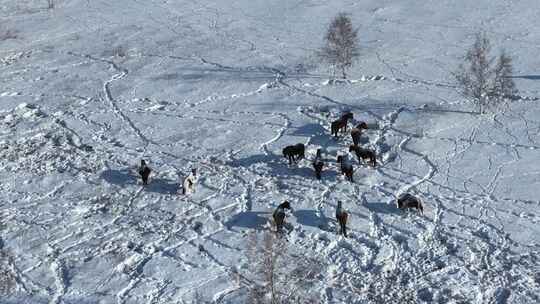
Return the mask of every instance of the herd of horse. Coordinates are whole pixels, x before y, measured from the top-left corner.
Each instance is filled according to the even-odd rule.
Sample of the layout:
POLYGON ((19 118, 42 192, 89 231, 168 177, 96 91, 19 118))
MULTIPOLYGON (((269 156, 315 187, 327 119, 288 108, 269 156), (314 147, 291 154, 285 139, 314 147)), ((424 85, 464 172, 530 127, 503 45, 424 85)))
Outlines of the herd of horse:
MULTIPOLYGON (((359 122, 350 132, 353 144, 349 146, 348 152, 353 152, 358 159, 359 163, 365 162, 375 168, 377 165, 377 156, 375 151, 371 149, 360 147, 360 140, 363 130, 369 130, 367 122, 359 122)), ((286 146, 282 151, 283 155, 288 161, 290 166, 302 159, 305 159, 305 153, 306 147, 302 142, 297 144, 286 146)), ((402 209, 414 208, 423 214, 423 204, 421 199, 409 193, 405 193, 398 196, 396 200, 397 208, 402 209)), ((337 138, 340 134, 346 134, 348 123, 354 119, 353 112, 346 112, 338 119, 331 122, 331 135, 337 138)), ((348 160, 347 153, 338 154, 336 161, 342 174, 347 181, 354 182, 353 177, 354 169, 352 163, 348 160)), ((281 232, 285 221, 286 209, 292 210, 289 201, 285 201, 274 210, 273 217, 277 232, 281 232)), ((336 209, 336 219, 339 224, 339 233, 347 237, 347 223, 349 216, 348 212, 342 208, 342 201, 338 201, 336 209)), ((313 159, 312 164, 316 177, 319 181, 322 177, 322 172, 325 165, 323 161, 321 149, 317 149, 315 158, 313 159)))
MULTIPOLYGON (((363 130, 369 129, 367 122, 359 122, 350 132, 353 144, 349 146, 348 152, 354 152, 358 159, 359 163, 365 162, 375 168, 377 164, 377 159, 375 151, 367 148, 363 148, 359 146, 361 137, 363 130)), ((286 146, 281 152, 291 165, 305 158, 305 153, 306 147, 302 142, 295 145, 286 146)), ((407 193, 398 196, 396 202, 399 209, 415 208, 423 215, 423 204, 419 197, 407 193)), ((352 163, 348 160, 347 153, 338 154, 336 161, 339 165, 340 171, 347 181, 354 182, 353 177, 354 169, 352 163)), ((277 232, 281 232, 285 222, 286 210, 292 210, 290 202, 284 201, 275 210, 272 215, 277 232)), ((347 112, 338 119, 331 123, 331 134, 337 138, 340 133, 346 133, 349 120, 353 120, 353 113, 347 112)), ((342 207, 342 202, 338 200, 336 210, 336 219, 339 224, 339 233, 347 237, 347 222, 350 214, 342 207)), ((181 194, 186 195, 195 191, 195 184, 197 180, 197 173, 196 169, 192 169, 190 174, 184 178, 182 185, 181 194)), ((322 153, 321 149, 317 149, 315 157, 312 162, 316 178, 319 180, 322 178, 322 172, 325 165, 322 157, 322 153)), ((138 172, 141 177, 143 185, 148 185, 149 176, 152 171, 147 165, 145 160, 141 160, 141 162, 138 172)))
MULTIPOLYGON (((187 194, 195 192, 195 185, 197 181, 197 168, 192 168, 190 174, 183 179, 182 186, 179 192, 183 195, 187 195, 187 194)), ((140 164, 138 172, 141 177, 143 185, 144 186, 148 185, 148 180, 152 170, 147 164, 145 160, 143 159, 140 164)))

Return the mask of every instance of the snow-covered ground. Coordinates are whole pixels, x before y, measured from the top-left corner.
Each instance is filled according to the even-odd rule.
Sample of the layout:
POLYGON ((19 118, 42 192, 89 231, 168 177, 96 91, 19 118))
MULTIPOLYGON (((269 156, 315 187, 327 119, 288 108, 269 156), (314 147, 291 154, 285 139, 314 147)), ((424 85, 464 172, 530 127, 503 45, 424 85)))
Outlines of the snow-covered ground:
POLYGON ((55 10, 45 10, 46 1, 0 0, 0 37, 9 30, 17 38, 0 41, 0 157, 1 264, 15 280, 10 295, 3 295, 1 303, 188 303, 197 291, 206 302, 241 303, 245 300, 246 281, 232 279, 248 270, 246 248, 250 233, 262 234, 273 209, 286 198, 295 209, 287 219, 293 227, 288 236, 290 249, 318 259, 325 265, 320 280, 310 291, 323 303, 369 303, 374 296, 358 286, 375 283, 370 292, 396 300, 404 294, 415 303, 540 303, 540 210, 540 108, 538 104, 540 72, 540 7, 537 0, 344 1, 300 0, 289 1, 245 0, 215 1, 119 0, 110 1, 58 0, 55 10), (521 98, 496 115, 477 115, 454 87, 452 75, 477 31, 485 29, 496 50, 504 48, 514 59, 515 79, 521 98), (349 12, 359 30, 361 54, 348 83, 328 85, 329 69, 315 57, 330 19, 340 11, 349 12), (367 131, 362 144, 378 151, 380 165, 374 169, 353 159, 355 184, 344 181, 335 162, 336 154, 346 152, 351 138, 332 139, 328 124, 344 110, 352 110, 356 121, 363 120, 376 127, 367 131), (395 196, 407 190, 425 199, 425 216, 396 209, 395 196), (350 213, 350 238, 337 237, 334 211, 338 199, 350 213), (291 167, 280 154, 284 145, 307 143, 307 159, 291 167), (176 194, 182 177, 196 166, 200 175, 196 193, 186 198, 176 194), (310 162, 319 146, 327 162, 322 181, 316 181, 310 162), (135 169, 142 157, 155 170, 148 187, 142 186, 135 169))

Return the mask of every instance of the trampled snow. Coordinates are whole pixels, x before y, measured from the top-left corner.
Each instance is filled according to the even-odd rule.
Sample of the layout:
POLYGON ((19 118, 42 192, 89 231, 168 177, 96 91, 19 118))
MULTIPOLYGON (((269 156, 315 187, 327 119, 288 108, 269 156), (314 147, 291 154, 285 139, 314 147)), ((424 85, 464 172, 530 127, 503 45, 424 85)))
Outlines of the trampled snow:
POLYGON ((0 169, 0 244, 2 273, 14 283, 0 303, 191 303, 196 292, 209 303, 244 303, 249 282, 248 239, 271 229, 270 218, 275 207, 287 199, 294 209, 287 218, 289 251, 318 259, 324 266, 309 293, 324 303, 540 303, 540 211, 540 108, 538 104, 540 25, 537 1, 469 0, 411 1, 322 1, 316 0, 276 1, 248 0, 226 1, 105 1, 57 0, 55 9, 46 9, 46 1, 0 0, 0 37, 15 36, 0 42, 0 169), (496 52, 503 48, 514 60, 514 79, 521 93, 496 114, 478 115, 475 108, 457 91, 453 75, 477 32, 485 30, 496 52), (330 69, 316 57, 329 21, 340 11, 348 12, 359 31, 361 54, 347 81, 333 81, 330 69), (378 153, 376 169, 350 155, 354 169, 354 183, 346 182, 336 162, 337 154, 346 154, 352 141, 348 134, 336 140, 330 134, 330 123, 346 111, 354 112, 349 128, 364 120, 370 128, 362 136, 361 145, 378 153), (406 191, 423 199, 425 215, 397 209, 395 198, 406 191), (339 237, 334 213, 338 199, 349 212, 349 238, 339 237), (283 147, 298 143, 307 145, 306 158, 293 166, 281 155, 283 147), (187 196, 177 194, 183 180, 193 168, 199 169, 195 192, 187 196), (149 186, 143 186, 136 170, 141 158, 153 169, 149 186), (320 147, 325 164, 321 181, 316 181, 311 162, 320 147))

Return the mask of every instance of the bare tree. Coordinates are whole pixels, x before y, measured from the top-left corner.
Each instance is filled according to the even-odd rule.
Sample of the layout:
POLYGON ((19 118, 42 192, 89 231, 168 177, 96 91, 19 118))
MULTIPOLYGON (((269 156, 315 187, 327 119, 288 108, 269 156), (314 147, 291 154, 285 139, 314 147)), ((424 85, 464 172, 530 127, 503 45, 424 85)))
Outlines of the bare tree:
POLYGON ((55 0, 47 0, 47 9, 54 9, 55 7, 55 0))
POLYGON ((195 291, 195 292, 193 296, 193 300, 192 298, 191 304, 204 304, 206 303, 203 298, 199 291, 195 291))
POLYGON ((2 219, 5 218, 4 214, 0 214, 0 295, 8 295, 13 292, 16 282, 16 278, 11 265, 13 265, 13 257, 9 254, 7 252, 4 247, 4 243, 2 237, 2 233, 5 228, 6 224, 2 219))
POLYGON ((345 13, 339 13, 330 24, 325 37, 325 44, 319 54, 321 58, 331 64, 334 70, 338 69, 342 72, 342 77, 346 79, 346 70, 351 67, 354 61, 359 55, 358 39, 357 35, 358 29, 354 29, 349 15, 345 13))
POLYGON ((18 39, 16 31, 9 29, 4 29, 0 28, 0 41, 2 41, 10 39, 18 39))
POLYGON ((485 33, 478 33, 472 47, 467 53, 465 57, 465 63, 460 65, 456 78, 464 96, 471 98, 478 108, 480 113, 485 113, 489 106, 496 106, 509 97, 518 94, 511 76, 512 72, 512 61, 504 52, 500 55, 495 65, 495 58, 490 55, 491 49, 491 44, 485 33))
POLYGON ((318 279, 321 272, 321 262, 305 256, 291 254, 285 240, 270 232, 266 232, 263 237, 262 243, 258 241, 257 237, 254 233, 250 237, 248 247, 248 260, 251 267, 249 274, 254 277, 252 285, 249 286, 248 303, 255 304, 318 303, 317 299, 312 297, 309 293, 309 287, 318 279))
POLYGON ((511 77, 513 73, 512 60, 503 50, 498 58, 494 71, 494 76, 495 74, 491 98, 497 101, 497 105, 505 101, 503 100, 512 99, 518 92, 514 82, 511 77))
POLYGON ((14 286, 15 288, 15 283, 16 279, 12 270, 10 267, 9 263, 12 258, 6 253, 0 250, 0 295, 8 295, 13 292, 14 286))

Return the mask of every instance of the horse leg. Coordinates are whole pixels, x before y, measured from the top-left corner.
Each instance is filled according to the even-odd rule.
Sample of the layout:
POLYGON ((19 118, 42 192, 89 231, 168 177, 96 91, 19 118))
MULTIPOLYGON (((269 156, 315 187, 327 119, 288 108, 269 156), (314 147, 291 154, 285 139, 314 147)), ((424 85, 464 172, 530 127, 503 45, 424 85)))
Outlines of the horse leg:
POLYGON ((341 228, 342 232, 345 237, 347 237, 347 233, 346 228, 347 230, 346 226, 346 222, 344 221, 342 221, 341 224, 342 227, 341 228))

